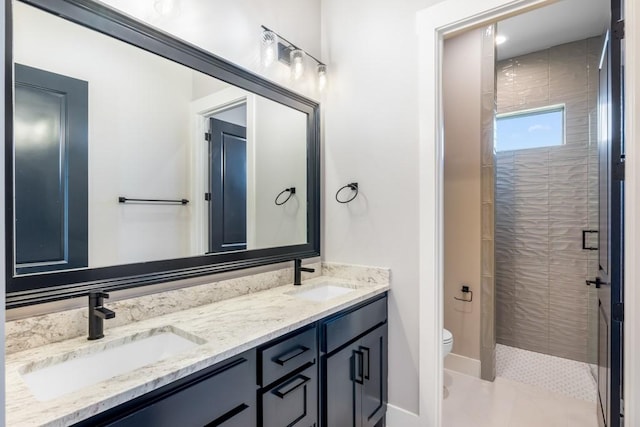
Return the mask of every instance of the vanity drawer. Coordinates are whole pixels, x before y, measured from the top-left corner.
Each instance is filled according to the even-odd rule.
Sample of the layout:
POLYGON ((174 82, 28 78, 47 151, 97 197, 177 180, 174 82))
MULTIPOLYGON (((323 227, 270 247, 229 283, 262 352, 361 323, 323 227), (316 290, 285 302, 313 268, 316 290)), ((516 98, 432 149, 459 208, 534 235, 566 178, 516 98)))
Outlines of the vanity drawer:
POLYGON ((387 300, 386 293, 383 297, 369 303, 340 314, 322 323, 321 330, 322 335, 321 346, 321 350, 327 354, 358 337, 368 331, 387 321, 387 300))
POLYGON ((256 391, 253 379, 255 353, 249 352, 228 362, 223 362, 203 378, 188 382, 174 390, 151 399, 149 403, 139 408, 134 408, 125 415, 118 416, 117 420, 103 423, 89 420, 90 425, 95 426, 99 425, 113 427, 137 427, 141 426, 170 427, 181 426, 186 427, 217 426, 221 427, 250 426, 255 422, 256 401, 256 391))
POLYGON ((306 427, 316 426, 317 420, 317 366, 315 364, 284 382, 273 387, 269 390, 264 392, 261 397, 261 427, 281 427, 285 426, 306 427))
POLYGON ((267 386, 275 381, 304 366, 311 363, 315 363, 317 351, 316 342, 316 326, 304 330, 277 342, 268 344, 268 346, 258 350, 258 364, 259 368, 258 377, 258 382, 261 387, 267 386))

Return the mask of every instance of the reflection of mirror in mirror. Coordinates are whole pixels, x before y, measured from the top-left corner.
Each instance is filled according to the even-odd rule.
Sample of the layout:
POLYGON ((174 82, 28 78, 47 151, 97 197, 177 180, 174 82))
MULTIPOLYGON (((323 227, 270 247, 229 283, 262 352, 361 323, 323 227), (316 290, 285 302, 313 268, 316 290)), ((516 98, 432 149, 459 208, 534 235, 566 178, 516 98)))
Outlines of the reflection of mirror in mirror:
POLYGON ((16 251, 18 274, 86 267, 90 268, 201 255, 206 253, 296 245, 307 243, 307 114, 251 93, 132 46, 16 1, 14 5, 14 58, 16 65, 15 187, 16 251), (144 199, 190 200, 188 204, 152 203, 117 203, 120 196, 144 199), (274 197, 286 187, 297 187, 296 195, 282 207, 274 205, 274 197))

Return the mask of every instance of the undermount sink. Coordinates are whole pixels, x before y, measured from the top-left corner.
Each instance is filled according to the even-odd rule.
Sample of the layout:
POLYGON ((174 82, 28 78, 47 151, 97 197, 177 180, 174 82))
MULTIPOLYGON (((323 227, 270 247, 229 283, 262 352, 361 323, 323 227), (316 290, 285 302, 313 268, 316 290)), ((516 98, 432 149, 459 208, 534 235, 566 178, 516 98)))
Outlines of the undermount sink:
POLYGON ((204 343, 202 339, 170 326, 166 326, 149 330, 109 342, 95 344, 79 350, 28 364, 20 369, 20 374, 34 396, 42 402, 56 398, 119 375, 127 373, 194 348, 204 343))
POLYGON ((354 291, 355 289, 346 287, 331 283, 321 283, 316 285, 309 285, 313 287, 306 289, 302 289, 289 292, 289 294, 299 298, 317 302, 324 302, 347 294, 354 291))

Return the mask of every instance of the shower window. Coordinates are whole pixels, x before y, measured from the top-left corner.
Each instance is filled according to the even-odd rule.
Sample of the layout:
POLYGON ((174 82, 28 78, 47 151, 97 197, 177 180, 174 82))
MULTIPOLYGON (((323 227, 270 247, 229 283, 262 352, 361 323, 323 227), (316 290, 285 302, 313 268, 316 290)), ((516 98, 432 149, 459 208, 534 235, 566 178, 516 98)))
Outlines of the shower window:
POLYGON ((505 151, 564 145, 565 139, 565 105, 556 105, 532 110, 525 110, 496 115, 496 130, 495 147, 496 151, 505 151))

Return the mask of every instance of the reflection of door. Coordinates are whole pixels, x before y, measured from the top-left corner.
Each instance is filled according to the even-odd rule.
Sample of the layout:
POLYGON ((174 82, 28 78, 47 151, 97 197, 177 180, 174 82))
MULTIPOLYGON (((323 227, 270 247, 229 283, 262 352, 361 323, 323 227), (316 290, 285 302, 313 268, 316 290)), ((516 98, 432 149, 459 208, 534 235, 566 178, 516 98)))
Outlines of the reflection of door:
POLYGON ((87 214, 87 134, 88 86, 87 82, 17 64, 15 68, 15 226, 15 261, 17 274, 85 267, 88 265, 87 214))
POLYGON ((209 252, 219 252, 246 249, 246 153, 246 128, 210 117, 209 168, 210 185, 209 216, 209 252))
MULTIPOLYGON (((598 101, 599 165, 600 228, 599 239, 599 275, 594 282, 598 287, 598 392, 599 398, 598 419, 601 426, 616 427, 621 426, 622 400, 622 355, 623 343, 622 339, 623 239, 623 203, 624 185, 623 150, 621 42, 618 36, 619 32, 614 28, 608 35, 604 46, 600 68, 600 77, 598 101)), ((612 0, 612 22, 617 22, 620 18, 620 0, 612 0)))

